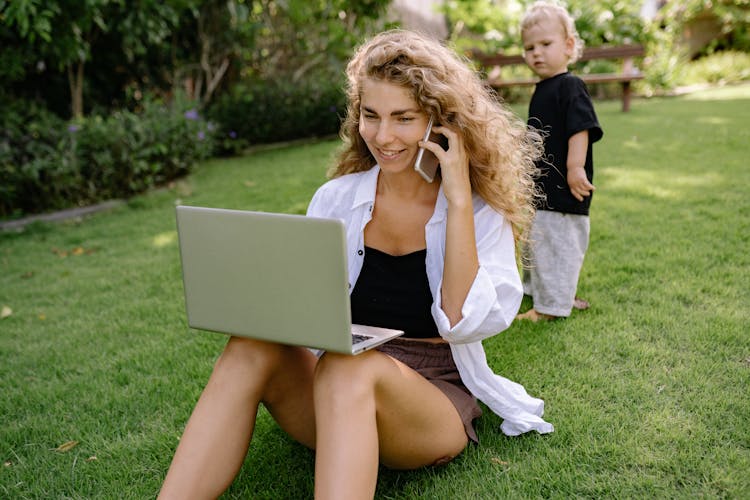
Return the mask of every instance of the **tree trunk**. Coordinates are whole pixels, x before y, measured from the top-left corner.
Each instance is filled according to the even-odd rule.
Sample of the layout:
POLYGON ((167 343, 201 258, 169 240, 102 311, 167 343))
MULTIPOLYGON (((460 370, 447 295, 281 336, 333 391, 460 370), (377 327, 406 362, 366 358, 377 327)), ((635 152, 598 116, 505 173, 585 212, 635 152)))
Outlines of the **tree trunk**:
POLYGON ((84 61, 80 61, 74 65, 72 64, 67 66, 68 79, 71 97, 71 112, 74 119, 83 118, 83 97, 84 75, 84 61))
POLYGON ((201 52, 199 60, 200 71, 202 74, 198 81, 198 86, 195 93, 195 97, 204 105, 209 103, 214 92, 216 90, 230 65, 230 58, 231 52, 221 51, 218 54, 214 53, 212 33, 205 28, 203 17, 198 17, 198 36, 200 43, 201 52), (202 89, 205 84, 205 90, 202 89))

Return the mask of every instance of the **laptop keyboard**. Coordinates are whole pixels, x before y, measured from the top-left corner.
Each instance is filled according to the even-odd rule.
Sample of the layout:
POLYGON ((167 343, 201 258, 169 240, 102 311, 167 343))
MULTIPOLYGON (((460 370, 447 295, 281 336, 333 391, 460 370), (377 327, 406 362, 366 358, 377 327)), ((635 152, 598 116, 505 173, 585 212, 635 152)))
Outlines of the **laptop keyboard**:
POLYGON ((357 343, 373 338, 373 337, 368 335, 354 334, 353 332, 352 336, 352 340, 353 344, 357 343))

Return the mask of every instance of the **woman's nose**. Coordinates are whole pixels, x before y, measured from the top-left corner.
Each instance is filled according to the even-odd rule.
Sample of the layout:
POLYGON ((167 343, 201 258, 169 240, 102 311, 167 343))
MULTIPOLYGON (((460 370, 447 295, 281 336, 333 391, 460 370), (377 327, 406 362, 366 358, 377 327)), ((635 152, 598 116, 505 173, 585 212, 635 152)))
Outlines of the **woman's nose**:
POLYGON ((379 123, 376 134, 375 139, 378 144, 385 144, 389 142, 392 138, 392 132, 390 124, 384 120, 379 123))

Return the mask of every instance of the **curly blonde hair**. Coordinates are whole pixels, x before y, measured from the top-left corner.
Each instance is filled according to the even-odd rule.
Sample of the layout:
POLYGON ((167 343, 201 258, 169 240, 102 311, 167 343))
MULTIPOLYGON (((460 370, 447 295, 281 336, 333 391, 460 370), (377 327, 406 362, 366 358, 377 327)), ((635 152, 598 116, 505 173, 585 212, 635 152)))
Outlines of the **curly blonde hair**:
POLYGON ((338 162, 329 172, 330 177, 368 170, 377 163, 359 132, 362 80, 373 79, 399 85, 409 90, 421 110, 434 116, 436 122, 461 132, 469 160, 471 189, 512 223, 517 241, 525 234, 534 213, 534 205, 539 196, 534 183, 536 172, 535 161, 542 153, 542 138, 502 103, 495 93, 469 64, 467 60, 435 39, 412 31, 396 29, 380 33, 359 47, 347 66, 347 112, 340 134, 344 144, 338 158, 338 162))
POLYGON ((562 5, 548 1, 544 1, 540 0, 531 5, 525 13, 521 21, 521 32, 522 36, 525 31, 543 20, 550 20, 558 22, 563 29, 563 32, 566 39, 572 37, 574 41, 574 46, 573 53, 568 62, 570 64, 574 63, 579 59, 583 52, 584 44, 577 31, 574 19, 562 5))

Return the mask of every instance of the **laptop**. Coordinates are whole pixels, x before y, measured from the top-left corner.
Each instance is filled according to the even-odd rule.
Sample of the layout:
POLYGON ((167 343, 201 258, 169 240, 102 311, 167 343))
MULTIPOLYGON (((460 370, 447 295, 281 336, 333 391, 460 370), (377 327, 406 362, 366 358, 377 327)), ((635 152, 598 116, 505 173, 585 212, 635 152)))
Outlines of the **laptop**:
POLYGON ((295 215, 190 206, 177 206, 176 214, 187 318, 191 328, 342 353, 357 354, 402 335, 402 331, 351 323, 345 229, 343 221, 295 215))

